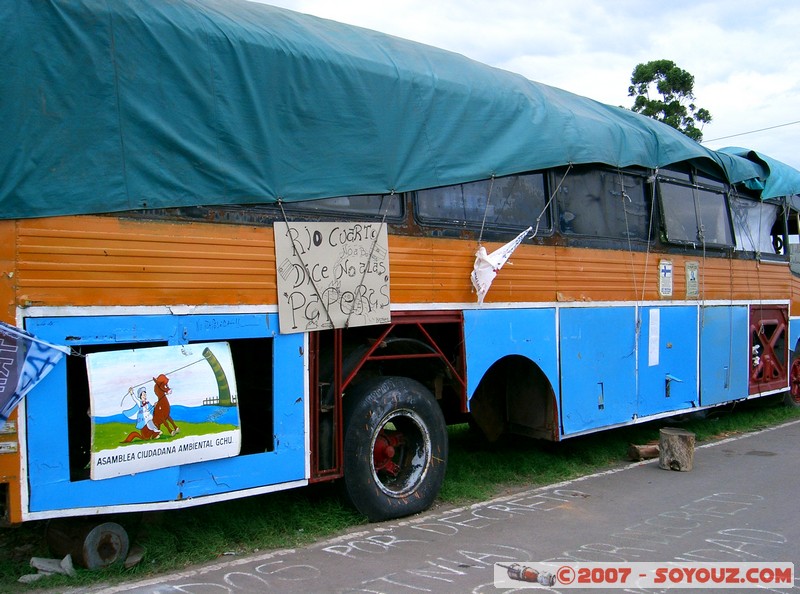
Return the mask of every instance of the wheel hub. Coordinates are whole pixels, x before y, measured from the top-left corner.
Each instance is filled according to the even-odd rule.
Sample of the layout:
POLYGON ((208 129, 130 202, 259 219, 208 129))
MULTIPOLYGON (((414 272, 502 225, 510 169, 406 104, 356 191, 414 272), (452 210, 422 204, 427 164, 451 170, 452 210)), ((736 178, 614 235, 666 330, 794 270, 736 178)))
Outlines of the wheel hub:
POLYGON ((374 467, 376 471, 382 471, 396 477, 400 471, 399 465, 395 463, 393 459, 399 446, 402 446, 405 442, 404 435, 398 431, 389 431, 385 430, 381 430, 375 441, 373 452, 374 467))

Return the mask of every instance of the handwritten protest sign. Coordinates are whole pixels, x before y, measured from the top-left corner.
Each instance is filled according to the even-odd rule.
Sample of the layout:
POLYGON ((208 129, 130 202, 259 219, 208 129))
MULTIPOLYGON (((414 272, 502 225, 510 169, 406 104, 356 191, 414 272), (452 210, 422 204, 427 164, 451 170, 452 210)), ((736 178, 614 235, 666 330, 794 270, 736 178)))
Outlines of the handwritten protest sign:
POLYGON ((386 224, 355 222, 304 222, 300 223, 274 223, 276 257, 279 319, 281 333, 288 333, 389 323, 390 319, 388 241, 386 224))

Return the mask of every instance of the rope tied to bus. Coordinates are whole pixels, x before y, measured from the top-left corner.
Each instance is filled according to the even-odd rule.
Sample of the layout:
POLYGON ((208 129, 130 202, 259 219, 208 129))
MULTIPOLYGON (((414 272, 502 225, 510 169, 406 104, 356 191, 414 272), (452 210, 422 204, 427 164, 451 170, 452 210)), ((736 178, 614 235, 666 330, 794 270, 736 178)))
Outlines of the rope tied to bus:
POLYGON ((482 238, 491 198, 495 179, 495 173, 493 172, 491 177, 490 184, 485 207, 478 240, 478 248, 480 248, 482 244, 482 238))
MULTIPOLYGON (((483 232, 492 195, 494 183, 496 177, 493 172, 491 179, 479 235, 477 248, 475 254, 475 259, 470 277, 471 282, 478 299, 478 304, 482 305, 485 297, 496 275, 509 259, 516 248, 527 238, 529 233, 533 230, 533 226, 529 226, 520 233, 512 240, 489 254, 482 244, 483 232)), ((552 201, 554 194, 552 194, 547 204, 537 218, 537 231, 541 219, 552 201)), ((536 231, 530 237, 535 237, 536 231)))
MULTIPOLYGON (((373 239, 369 254, 363 270, 359 285, 363 285, 371 261, 373 256, 376 245, 380 236, 380 231, 373 239)), ((381 196, 381 206, 383 209, 383 215, 381 221, 381 230, 383 229, 391 202, 390 200, 386 201, 385 208, 383 204, 387 195, 381 196)), ((355 310, 355 304, 350 309, 344 325, 345 328, 349 328, 350 320, 352 315, 355 310)), ((391 189, 388 197, 390 198, 395 195, 395 189, 391 189)))
POLYGON ((567 177, 573 167, 573 163, 570 162, 562 177, 556 187, 551 193, 547 202, 535 220, 535 225, 534 230, 529 239, 535 238, 538 233, 539 228, 542 217, 548 212, 553 201, 567 177))
POLYGON ((632 204, 632 199, 625 189, 625 183, 622 170, 618 168, 617 171, 620 188, 620 197, 622 204, 622 209, 625 227, 625 235, 627 243, 632 279, 634 288, 634 295, 638 294, 637 280, 636 275, 636 269, 634 259, 632 241, 631 237, 632 235, 629 224, 628 215, 628 211, 626 207, 626 201, 632 204))
POLYGON ((647 238, 644 269, 641 295, 640 302, 645 300, 649 264, 649 259, 651 252, 651 239, 653 235, 653 223, 655 214, 656 194, 656 181, 660 172, 657 167, 646 180, 651 189, 650 206, 650 213, 649 217, 647 238))
MULTIPOLYGON (((316 282, 314 280, 313 275, 309 275, 309 281, 319 301, 319 303, 326 315, 332 327, 334 326, 334 322, 326 304, 323 299, 316 282)), ((288 235, 289 221, 284 209, 282 197, 278 197, 277 202, 283 216, 285 224, 287 225, 287 237, 288 235)), ((308 272, 309 269, 300 252, 294 248, 294 244, 292 244, 294 253, 298 258, 303 268, 308 272)))
POLYGON ((525 239, 534 238, 538 232, 541 219, 547 212, 557 192, 558 192, 572 167, 570 163, 561 180, 550 196, 546 204, 536 219, 536 229, 531 236, 527 235, 533 230, 533 226, 529 226, 519 234, 511 241, 489 254, 482 244, 482 236, 495 176, 493 174, 479 239, 472 271, 470 275, 471 282, 478 298, 478 304, 482 305, 485 297, 492 283, 498 272, 509 259, 514 251, 525 239))

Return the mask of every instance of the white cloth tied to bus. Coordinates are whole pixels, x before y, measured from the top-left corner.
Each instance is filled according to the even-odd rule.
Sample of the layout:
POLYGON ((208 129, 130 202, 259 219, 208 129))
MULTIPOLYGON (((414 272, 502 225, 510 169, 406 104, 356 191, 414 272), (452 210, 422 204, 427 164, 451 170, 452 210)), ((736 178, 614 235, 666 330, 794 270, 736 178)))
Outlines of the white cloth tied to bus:
POLYGON ((471 277, 472 284, 478 296, 478 305, 483 304, 484 299, 497 273, 507 261, 518 246, 532 229, 530 226, 516 237, 516 238, 489 254, 483 246, 478 247, 471 277))

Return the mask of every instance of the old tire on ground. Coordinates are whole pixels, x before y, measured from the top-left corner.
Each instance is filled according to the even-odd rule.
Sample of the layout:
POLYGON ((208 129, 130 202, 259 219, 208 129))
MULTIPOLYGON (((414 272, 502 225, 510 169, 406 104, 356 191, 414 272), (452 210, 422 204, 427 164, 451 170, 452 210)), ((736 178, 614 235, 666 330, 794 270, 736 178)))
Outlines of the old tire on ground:
POLYGON ((369 379, 345 393, 344 486, 344 493, 356 509, 375 522, 409 515, 428 509, 437 496, 445 475, 448 447, 446 424, 441 410, 431 393, 418 381, 402 377, 381 377, 369 379))

